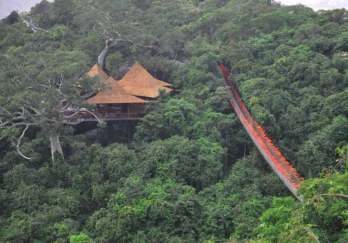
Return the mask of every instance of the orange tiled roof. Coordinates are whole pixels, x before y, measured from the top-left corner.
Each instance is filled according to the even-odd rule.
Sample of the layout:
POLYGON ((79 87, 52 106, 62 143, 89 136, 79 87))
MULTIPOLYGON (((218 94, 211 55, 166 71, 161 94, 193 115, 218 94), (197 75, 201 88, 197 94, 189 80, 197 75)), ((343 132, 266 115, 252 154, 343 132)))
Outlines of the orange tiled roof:
POLYGON ((127 92, 132 95, 144 97, 155 98, 159 96, 161 89, 168 93, 172 91, 171 84, 162 81, 155 78, 144 68, 140 64, 136 63, 131 68, 122 79, 118 82, 121 87, 127 92))
POLYGON ((103 81, 108 79, 109 77, 98 64, 95 64, 87 73, 88 76, 92 78, 97 77, 101 79, 103 81))
POLYGON ((86 103, 93 104, 131 104, 129 103, 138 104, 144 104, 145 102, 144 100, 129 94, 111 77, 104 81, 104 82, 107 86, 105 89, 99 92, 94 96, 88 99, 86 103))

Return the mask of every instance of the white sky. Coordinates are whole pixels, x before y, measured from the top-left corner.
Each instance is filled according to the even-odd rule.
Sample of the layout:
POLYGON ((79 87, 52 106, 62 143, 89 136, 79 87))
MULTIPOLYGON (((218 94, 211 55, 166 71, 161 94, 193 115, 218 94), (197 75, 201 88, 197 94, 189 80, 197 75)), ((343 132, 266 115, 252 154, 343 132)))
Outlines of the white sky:
MULTIPOLYGON (((30 10, 31 7, 40 2, 42 1, 40 0, 0 0, 0 19, 1 19, 11 13, 13 10, 26 11, 30 10)), ((54 1, 52 0, 47 0, 50 1, 54 1)))
MULTIPOLYGON (((299 3, 310 7, 316 10, 321 9, 325 9, 344 8, 348 9, 348 0, 275 0, 285 5, 290 5, 299 4, 299 3)), ((25 11, 29 10, 32 6, 41 1, 42 0, 0 0, 0 19, 8 15, 11 11, 16 10, 25 11)))
POLYGON ((302 4, 310 7, 316 10, 321 9, 329 9, 344 8, 348 9, 348 0, 278 0, 276 1, 280 2, 285 5, 289 5, 302 4))

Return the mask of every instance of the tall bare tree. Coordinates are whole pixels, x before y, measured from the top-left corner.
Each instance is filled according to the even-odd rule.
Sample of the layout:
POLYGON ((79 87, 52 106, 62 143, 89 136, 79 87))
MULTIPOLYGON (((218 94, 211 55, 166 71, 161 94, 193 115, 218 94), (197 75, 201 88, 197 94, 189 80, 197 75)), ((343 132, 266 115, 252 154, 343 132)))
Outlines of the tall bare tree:
POLYGON ((81 112, 95 116, 97 120, 99 120, 84 102, 84 99, 92 94, 96 88, 99 88, 99 84, 93 80, 85 77, 84 74, 89 68, 85 63, 86 57, 82 52, 70 50, 72 51, 59 51, 51 53, 40 53, 34 52, 30 53, 30 58, 19 59, 2 56, 0 68, 0 85, 0 138, 12 141, 19 155, 26 159, 30 159, 30 155, 24 154, 21 150, 21 145, 26 134, 33 127, 39 127, 47 137, 51 150, 52 160, 57 152, 63 157, 63 149, 60 141, 60 137, 66 125, 75 125, 78 121, 78 117, 81 112), (7 70, 16 70, 10 72, 7 70))

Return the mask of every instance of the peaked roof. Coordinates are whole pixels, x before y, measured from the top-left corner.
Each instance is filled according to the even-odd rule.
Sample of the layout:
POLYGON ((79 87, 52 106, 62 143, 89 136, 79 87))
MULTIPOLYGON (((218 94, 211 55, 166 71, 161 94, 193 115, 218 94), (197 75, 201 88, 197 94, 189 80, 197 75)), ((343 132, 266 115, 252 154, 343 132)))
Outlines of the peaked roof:
POLYGON ((144 100, 129 94, 118 84, 118 82, 111 77, 110 77, 103 82, 109 87, 107 87, 103 90, 99 92, 94 96, 88 99, 87 98, 87 103, 92 104, 130 104, 128 103, 144 104, 145 102, 144 100))
POLYGON ((118 81, 119 85, 127 92, 132 95, 144 97, 155 98, 159 96, 161 89, 168 93, 172 91, 171 84, 165 82, 157 79, 152 76, 147 70, 138 63, 135 63, 120 81, 118 81))
POLYGON ((95 64, 87 73, 88 76, 92 78, 97 77, 101 79, 103 81, 108 79, 109 77, 104 71, 98 64, 95 64))

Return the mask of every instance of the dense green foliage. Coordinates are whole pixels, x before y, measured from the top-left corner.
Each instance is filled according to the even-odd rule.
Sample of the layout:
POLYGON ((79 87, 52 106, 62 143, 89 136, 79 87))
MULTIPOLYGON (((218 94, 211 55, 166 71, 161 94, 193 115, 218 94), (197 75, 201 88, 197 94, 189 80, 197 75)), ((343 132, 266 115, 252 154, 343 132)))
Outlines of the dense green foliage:
POLYGON ((117 0, 56 0, 54 3, 43 2, 32 9, 30 16, 43 30, 33 33, 16 14, 0 23, 0 107, 13 112, 26 105, 45 111, 37 128, 29 131, 23 140, 21 150, 32 158, 28 161, 18 156, 12 141, 21 134, 18 128, 0 128, 0 242, 213 242, 217 241, 286 242, 348 242, 348 176, 347 172, 348 114, 348 11, 342 10, 317 12, 302 6, 284 7, 266 0, 117 0), (66 81, 63 87, 69 101, 77 105, 82 104, 79 95, 82 86, 86 92, 94 87, 93 80, 81 81, 80 77, 94 64, 109 34, 129 40, 127 44, 112 49, 107 59, 106 67, 111 74, 120 77, 134 61, 139 61, 157 77, 172 83, 177 90, 172 96, 164 95, 148 107, 146 116, 137 125, 135 135, 126 143, 99 143, 88 134, 74 134, 73 128, 52 122, 59 119, 53 111, 59 102, 60 93, 44 88, 47 83, 58 81, 63 77, 66 81), (296 202, 260 156, 227 103, 228 96, 216 65, 221 60, 230 64, 244 99, 257 120, 261 123, 287 157, 307 180, 301 188, 305 203, 296 202), (47 134, 53 131, 61 133, 65 158, 50 160, 47 134))

